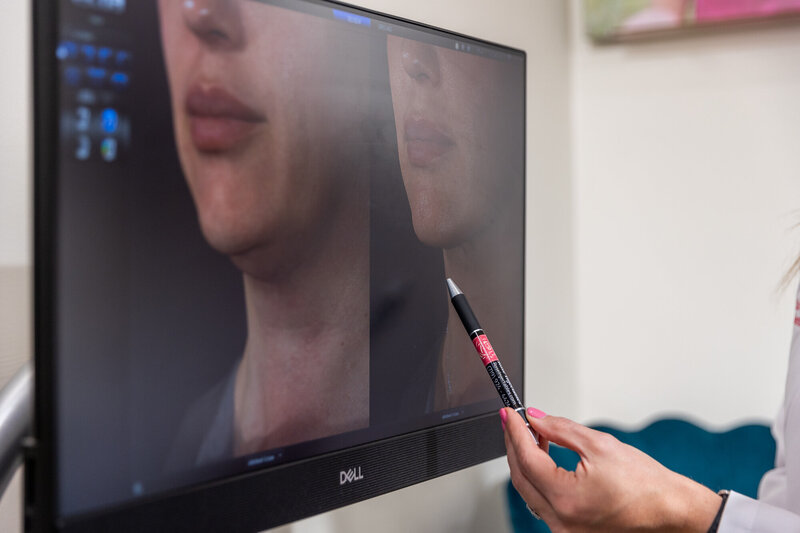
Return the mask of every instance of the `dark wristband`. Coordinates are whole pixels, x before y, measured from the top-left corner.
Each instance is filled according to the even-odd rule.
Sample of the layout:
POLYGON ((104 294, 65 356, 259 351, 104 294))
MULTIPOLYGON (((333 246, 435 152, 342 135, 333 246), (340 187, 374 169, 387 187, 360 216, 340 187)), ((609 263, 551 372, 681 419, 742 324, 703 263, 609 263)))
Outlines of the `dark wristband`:
POLYGON ((713 522, 708 530, 708 533, 717 533, 720 522, 729 494, 729 490, 722 490, 717 493, 721 496, 722 500, 720 506, 716 515, 713 522))

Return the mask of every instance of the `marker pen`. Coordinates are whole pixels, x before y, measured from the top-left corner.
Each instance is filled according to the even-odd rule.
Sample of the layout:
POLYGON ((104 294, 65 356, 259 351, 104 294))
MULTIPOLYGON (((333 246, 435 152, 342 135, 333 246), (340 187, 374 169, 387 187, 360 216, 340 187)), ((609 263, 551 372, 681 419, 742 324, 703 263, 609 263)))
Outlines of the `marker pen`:
POLYGON ((485 333, 482 329, 465 296, 451 278, 447 278, 447 284, 452 303, 465 328, 481 358, 483 363, 505 406, 513 409, 521 416, 537 444, 539 443, 538 438, 528 422, 525 412, 525 408, 520 400, 493 349, 485 333))

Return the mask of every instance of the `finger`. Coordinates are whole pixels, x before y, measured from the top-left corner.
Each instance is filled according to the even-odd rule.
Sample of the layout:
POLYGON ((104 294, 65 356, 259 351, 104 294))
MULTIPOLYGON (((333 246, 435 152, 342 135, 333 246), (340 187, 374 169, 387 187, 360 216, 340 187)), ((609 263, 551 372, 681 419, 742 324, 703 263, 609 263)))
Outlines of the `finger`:
POLYGON ((529 422, 534 429, 542 438, 559 445, 570 449, 578 453, 582 459, 586 457, 594 447, 598 432, 566 418, 551 416, 546 416, 539 418, 528 416, 529 422))
POLYGON ((539 448, 544 451, 544 452, 549 454, 549 447, 550 441, 542 436, 538 435, 539 444, 539 448))
MULTIPOLYGON (((513 450, 520 469, 530 483, 547 499, 550 494, 564 493, 565 485, 569 481, 568 477, 574 474, 558 468, 550 456, 537 446, 523 420, 519 417, 508 414, 506 422, 506 433, 508 437, 507 448, 513 450)), ((509 408, 508 413, 514 413, 509 408)))
MULTIPOLYGON (((526 417, 529 422, 535 418, 542 418, 546 416, 546 413, 534 408, 529 408, 525 410, 526 417)), ((537 438, 539 442, 539 446, 544 452, 549 454, 549 445, 550 441, 546 438, 537 432, 537 438)))
POLYGON ((539 516, 546 520, 554 512, 549 502, 526 477, 521 467, 508 432, 506 432, 505 437, 507 452, 507 460, 511 474, 512 484, 517 491, 529 506, 537 512, 539 516))
POLYGON ((517 416, 517 412, 507 407, 502 410, 506 413, 505 420, 505 429, 506 433, 509 437, 512 444, 515 448, 518 455, 522 458, 530 454, 532 450, 538 447, 534 439, 531 434, 531 430, 527 427, 521 417, 517 416), (523 428, 520 432, 521 438, 516 438, 517 431, 512 431, 512 427, 516 429, 523 428))

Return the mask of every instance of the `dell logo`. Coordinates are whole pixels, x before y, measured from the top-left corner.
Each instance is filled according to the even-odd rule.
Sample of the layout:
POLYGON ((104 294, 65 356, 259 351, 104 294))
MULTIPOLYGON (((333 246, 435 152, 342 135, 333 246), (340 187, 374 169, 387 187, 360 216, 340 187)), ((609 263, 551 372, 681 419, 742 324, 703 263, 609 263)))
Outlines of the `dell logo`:
POLYGON ((342 485, 363 479, 363 476, 361 472, 361 466, 353 468, 344 471, 340 471, 340 485, 342 485))

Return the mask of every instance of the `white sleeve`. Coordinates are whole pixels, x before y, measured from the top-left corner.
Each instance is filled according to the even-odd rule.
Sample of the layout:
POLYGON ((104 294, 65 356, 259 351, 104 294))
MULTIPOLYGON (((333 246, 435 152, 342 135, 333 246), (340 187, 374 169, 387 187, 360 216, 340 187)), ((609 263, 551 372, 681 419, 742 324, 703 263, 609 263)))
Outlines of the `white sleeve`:
POLYGON ((800 395, 800 288, 798 294, 784 400, 772 428, 772 433, 776 443, 775 467, 764 475, 759 487, 759 501, 731 491, 721 519, 717 533, 800 533, 800 458, 800 395))
POLYGON ((723 512, 717 533, 800 533, 800 516, 784 509, 767 504, 731 491, 723 512))
POLYGON ((800 297, 796 306, 797 311, 795 319, 788 367, 784 400, 772 427, 772 434, 776 443, 776 455, 774 468, 765 474, 759 486, 758 497, 760 501, 800 514, 800 297))
POLYGON ((776 443, 776 455, 774 468, 766 473, 762 478, 758 490, 758 500, 766 503, 787 509, 787 472, 785 454, 785 418, 786 412, 785 405, 782 405, 774 422, 772 428, 772 435, 776 443))

